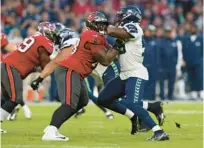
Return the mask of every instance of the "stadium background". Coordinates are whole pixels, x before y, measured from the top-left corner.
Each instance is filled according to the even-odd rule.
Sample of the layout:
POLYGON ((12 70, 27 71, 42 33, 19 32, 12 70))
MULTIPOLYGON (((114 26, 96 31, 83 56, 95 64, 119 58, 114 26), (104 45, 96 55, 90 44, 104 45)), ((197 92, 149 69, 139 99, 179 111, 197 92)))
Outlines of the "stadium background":
MULTIPOLYGON (((11 122, 6 121, 3 125, 6 130, 8 130, 8 134, 2 136, 2 147, 6 148, 27 147, 31 148, 42 147, 53 147, 84 148, 88 147, 103 148, 123 148, 142 147, 160 148, 167 147, 182 148, 180 147, 190 148, 194 147, 198 148, 202 148, 203 132, 203 109, 202 102, 194 100, 201 100, 197 97, 194 97, 189 86, 189 81, 185 69, 185 65, 181 57, 178 58, 177 71, 173 100, 177 99, 182 100, 193 100, 193 102, 186 101, 170 103, 165 106, 165 110, 167 119, 163 128, 170 134, 172 140, 168 143, 148 143, 142 142, 150 133, 143 133, 133 137, 129 137, 129 121, 116 114, 114 120, 110 122, 105 119, 103 113, 93 106, 87 106, 87 114, 77 120, 73 119, 67 123, 60 129, 65 135, 69 135, 71 139, 68 144, 60 143, 42 143, 39 139, 44 127, 49 121, 52 113, 57 106, 56 104, 52 105, 45 103, 30 104, 31 110, 33 114, 32 120, 25 120, 21 110, 16 122, 11 122), (174 124, 175 120, 181 123, 181 129, 177 129, 174 124), (178 85, 183 83, 185 85, 178 85)), ((141 25, 144 30, 148 30, 150 23, 156 27, 156 34, 153 41, 164 38, 165 28, 170 27, 173 36, 178 42, 180 55, 182 55, 180 38, 190 35, 192 24, 196 25, 198 29, 197 36, 202 36, 203 32, 203 4, 202 0, 14 0, 1 0, 1 32, 7 34, 10 43, 15 44, 21 43, 23 39, 35 33, 39 22, 44 21, 59 22, 75 30, 80 33, 83 29, 84 25, 84 17, 91 11, 97 10, 105 13, 112 23, 117 10, 121 7, 127 5, 135 5, 139 7, 143 14, 141 25)), ((43 83, 38 92, 33 92, 29 85, 32 80, 40 74, 37 72, 28 77, 24 82, 24 96, 27 102, 39 101, 48 102, 56 100, 56 90, 51 77, 47 78, 43 83)), ((157 95, 156 99, 160 99, 159 92, 159 79, 157 79, 157 95)), ((108 38, 110 42, 113 40, 108 38)), ((200 58, 202 59, 202 53, 200 58)))

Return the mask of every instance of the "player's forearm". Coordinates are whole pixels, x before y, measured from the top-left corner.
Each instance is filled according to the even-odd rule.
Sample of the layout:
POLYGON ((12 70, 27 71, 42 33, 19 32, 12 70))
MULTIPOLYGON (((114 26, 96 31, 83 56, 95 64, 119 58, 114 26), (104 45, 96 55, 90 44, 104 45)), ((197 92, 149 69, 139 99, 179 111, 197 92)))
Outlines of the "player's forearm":
POLYGON ((44 79, 45 78, 48 76, 54 71, 58 64, 56 62, 52 61, 51 61, 46 65, 41 73, 40 77, 44 79))
POLYGON ((113 37, 118 38, 123 38, 121 39, 130 38, 131 37, 129 33, 126 32, 123 28, 119 28, 114 26, 108 26, 107 29, 107 34, 113 37))
POLYGON ((113 49, 108 50, 107 53, 107 64, 109 65, 116 57, 118 53, 118 51, 112 48, 113 49))

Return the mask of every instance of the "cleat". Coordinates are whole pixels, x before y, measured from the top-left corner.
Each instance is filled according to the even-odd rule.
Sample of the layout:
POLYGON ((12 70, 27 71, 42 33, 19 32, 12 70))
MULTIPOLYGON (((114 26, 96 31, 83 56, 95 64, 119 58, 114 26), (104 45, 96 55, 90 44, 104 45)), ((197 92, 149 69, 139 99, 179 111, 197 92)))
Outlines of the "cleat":
POLYGON ((26 105, 25 105, 21 108, 23 108, 25 118, 30 119, 31 119, 32 114, 28 106, 26 105))
POLYGON ((105 116, 110 120, 114 119, 114 118, 113 114, 109 114, 105 116))
POLYGON ((148 127, 143 121, 139 119, 138 130, 138 132, 146 132, 150 130, 152 129, 148 127))
POLYGON ((155 115, 158 121, 159 126, 162 126, 164 124, 165 116, 163 110, 163 103, 160 101, 153 103, 154 107, 154 111, 153 112, 155 115))
POLYGON ((146 140, 149 141, 162 141, 169 140, 169 138, 168 134, 163 131, 164 130, 161 130, 154 132, 154 135, 148 139, 146 140))
POLYGON ((111 112, 107 111, 106 113, 106 117, 110 120, 114 119, 114 116, 111 112))
POLYGON ((85 113, 85 109, 83 108, 81 109, 76 113, 74 117, 77 118, 83 114, 85 113))
POLYGON ((9 113, 9 117, 8 115, 7 120, 12 121, 13 121, 17 119, 17 115, 20 109, 20 106, 16 106, 11 113, 10 115, 9 113))
POLYGON ((2 129, 0 129, 1 133, 2 134, 4 134, 8 132, 2 129))
POLYGON ((44 135, 42 137, 42 141, 68 141, 69 139, 69 138, 59 133, 59 132, 56 127, 52 126, 48 126, 44 131, 44 135))
POLYGON ((135 114, 132 119, 131 117, 131 120, 132 126, 131 133, 133 136, 136 132, 137 134, 137 116, 135 114))

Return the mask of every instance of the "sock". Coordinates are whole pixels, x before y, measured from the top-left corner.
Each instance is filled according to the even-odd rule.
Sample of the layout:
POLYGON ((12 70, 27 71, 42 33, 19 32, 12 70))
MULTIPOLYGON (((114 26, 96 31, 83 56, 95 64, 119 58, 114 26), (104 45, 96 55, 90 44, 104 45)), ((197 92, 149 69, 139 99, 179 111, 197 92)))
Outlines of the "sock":
POLYGON ((134 115, 134 114, 131 110, 127 109, 126 108, 125 116, 126 116, 131 119, 134 115))
POLYGON ((22 107, 25 105, 25 104, 23 100, 19 103, 22 107))
POLYGON ((1 108, 0 111, 0 121, 4 121, 8 116, 10 113, 1 108))
POLYGON ((147 101, 143 101, 143 106, 142 106, 146 111, 148 108, 148 102, 147 101))
POLYGON ((153 127, 152 130, 154 132, 161 130, 163 130, 157 125, 153 127))
POLYGON ((55 128, 60 128, 61 125, 68 119, 73 115, 75 114, 76 110, 76 109, 71 108, 71 106, 64 104, 62 105, 57 109, 55 111, 53 114, 50 124, 51 125, 57 127, 55 128))
POLYGON ((2 105, 2 109, 3 109, 9 113, 11 113, 13 110, 17 105, 17 103, 10 101, 12 100, 8 100, 2 105))

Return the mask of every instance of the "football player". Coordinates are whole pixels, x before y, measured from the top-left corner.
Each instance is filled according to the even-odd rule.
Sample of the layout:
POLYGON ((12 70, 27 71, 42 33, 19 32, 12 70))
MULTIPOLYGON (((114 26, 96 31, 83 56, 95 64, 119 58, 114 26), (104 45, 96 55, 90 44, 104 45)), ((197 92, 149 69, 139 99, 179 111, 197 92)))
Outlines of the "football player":
POLYGON ((45 128, 44 133, 42 140, 49 141, 65 141, 69 140, 67 137, 59 133, 58 129, 60 128, 62 124, 83 107, 87 105, 88 101, 88 93, 85 85, 83 79, 89 75, 93 71, 97 65, 99 63, 106 66, 111 63, 118 53, 119 52, 108 44, 105 39, 104 34, 108 25, 107 19, 103 13, 99 12, 91 12, 86 19, 86 25, 88 30, 82 33, 80 37, 80 42, 74 46, 68 46, 61 51, 54 60, 49 63, 42 72, 40 76, 32 83, 32 87, 37 89, 39 84, 45 77, 49 75, 55 70, 55 77, 58 89, 59 97, 61 101, 61 106, 54 112, 51 120, 50 125, 45 128))
MULTIPOLYGON (((1 51, 3 54, 1 56, 2 60, 4 55, 5 57, 5 54, 16 50, 17 48, 18 47, 14 44, 9 44, 7 37, 5 34, 1 33, 1 51)), ((30 110, 23 100, 20 103, 21 107, 22 106, 24 113, 25 117, 29 119, 31 118, 31 112, 30 110)), ((8 117, 8 120, 15 120, 17 113, 19 109, 19 107, 16 107, 8 117)), ((6 98, 1 93, 1 106, 3 105, 6 99, 7 98, 9 98, 9 96, 6 96, 6 98)))
POLYGON ((144 44, 143 31, 139 24, 141 17, 141 13, 139 9, 133 6, 127 6, 122 8, 117 12, 117 16, 115 24, 117 26, 109 26, 107 29, 107 33, 112 36, 118 38, 116 41, 120 42, 124 45, 120 49, 119 62, 121 70, 120 76, 110 81, 99 95, 98 99, 98 103, 103 106, 119 113, 127 116, 131 119, 133 127, 131 133, 134 134, 136 129, 135 125, 136 119, 136 115, 149 127, 153 130, 154 134, 149 140, 158 140, 156 141, 164 140, 168 140, 169 136, 155 123, 148 113, 144 108, 148 109, 148 102, 142 102, 141 100, 143 96, 144 88, 144 84, 148 79, 148 73, 146 67, 143 66, 143 62, 145 46, 144 44), (125 94, 126 98, 121 104, 117 99, 124 96, 125 94), (126 110, 128 109, 132 111, 126 110), (123 107, 125 106, 128 108, 123 107))
POLYGON ((1 65, 1 84, 2 93, 5 97, 9 96, 9 98, 7 97, 5 103, 1 106, 0 113, 0 120, 1 122, 5 120, 6 118, 13 110, 17 105, 18 104, 22 102, 23 97, 22 90, 23 92, 23 87, 22 80, 35 70, 35 67, 40 66, 44 68, 46 64, 50 61, 50 55, 53 51, 53 46, 52 42, 55 42, 55 38, 58 31, 54 25, 48 22, 44 22, 39 24, 38 28, 38 32, 34 35, 25 39, 18 47, 17 50, 14 51, 8 54, 4 57, 2 62, 1 65))

